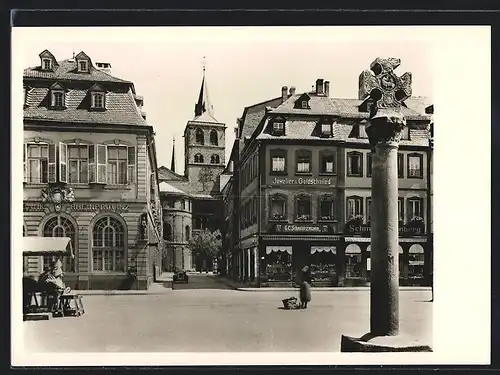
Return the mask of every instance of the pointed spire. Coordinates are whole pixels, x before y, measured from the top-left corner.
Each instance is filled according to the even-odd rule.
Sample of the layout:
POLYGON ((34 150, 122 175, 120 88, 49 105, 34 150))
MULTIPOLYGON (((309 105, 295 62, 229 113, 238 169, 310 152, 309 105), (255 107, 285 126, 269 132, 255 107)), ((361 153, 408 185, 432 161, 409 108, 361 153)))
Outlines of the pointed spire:
POLYGON ((173 141, 172 155, 171 164, 171 171, 175 173, 175 142, 175 138, 174 136, 173 141))
POLYGON ((202 83, 197 104, 195 106, 195 117, 201 116, 204 112, 208 112, 209 115, 213 117, 213 108, 211 103, 209 99, 206 81, 205 70, 206 72, 206 64, 205 57, 203 57, 203 76, 202 83))

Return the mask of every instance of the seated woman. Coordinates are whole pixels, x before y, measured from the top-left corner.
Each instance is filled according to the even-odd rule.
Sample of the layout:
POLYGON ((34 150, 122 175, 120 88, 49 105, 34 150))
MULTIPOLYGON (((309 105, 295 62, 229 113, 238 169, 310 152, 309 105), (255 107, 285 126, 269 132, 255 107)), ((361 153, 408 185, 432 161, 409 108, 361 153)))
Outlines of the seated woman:
POLYGON ((40 277, 40 287, 44 293, 48 296, 47 306, 51 312, 57 305, 60 295, 62 295, 65 289, 65 285, 62 279, 63 274, 61 260, 57 260, 54 264, 53 262, 48 272, 44 272, 40 277))

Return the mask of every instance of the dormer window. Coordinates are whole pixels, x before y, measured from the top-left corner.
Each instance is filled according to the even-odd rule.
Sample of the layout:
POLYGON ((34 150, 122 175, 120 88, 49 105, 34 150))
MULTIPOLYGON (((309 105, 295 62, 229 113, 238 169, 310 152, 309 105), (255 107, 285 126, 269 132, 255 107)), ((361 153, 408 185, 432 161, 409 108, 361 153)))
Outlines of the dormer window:
POLYGON ((51 70, 52 68, 52 60, 49 58, 46 58, 42 59, 42 69, 45 70, 51 70))
POLYGON ((308 109, 308 104, 306 100, 302 100, 301 103, 302 109, 308 109))
POLYGON ((106 106, 106 93, 105 89, 98 84, 94 84, 89 90, 90 94, 90 109, 93 110, 105 110, 106 106))
POLYGON ((66 91, 64 87, 63 87, 58 83, 56 82, 55 84, 51 86, 50 91, 50 107, 53 109, 65 109, 66 105, 65 96, 66 91))
POLYGON ((275 122, 274 120, 272 127, 272 131, 273 135, 278 136, 284 135, 285 133, 285 126, 284 121, 280 120, 276 120, 275 122))
POLYGON ((331 137, 333 132, 332 131, 332 124, 322 124, 321 127, 321 135, 324 137, 331 137))
POLYGON ((92 96, 92 106, 93 108, 102 109, 104 108, 104 94, 102 93, 93 93, 92 96))
POLYGON ((87 72, 88 70, 88 62, 85 60, 80 60, 78 63, 78 71, 81 72, 87 72))
POLYGON ((294 103, 294 108, 297 109, 310 109, 309 100, 310 100, 310 96, 306 93, 303 93, 294 103))

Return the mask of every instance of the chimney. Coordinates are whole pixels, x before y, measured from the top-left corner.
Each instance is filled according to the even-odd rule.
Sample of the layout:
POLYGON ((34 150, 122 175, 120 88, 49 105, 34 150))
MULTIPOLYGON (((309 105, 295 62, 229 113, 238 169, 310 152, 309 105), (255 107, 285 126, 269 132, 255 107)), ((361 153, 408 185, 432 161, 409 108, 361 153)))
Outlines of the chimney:
POLYGON ((286 101, 288 97, 288 88, 287 86, 283 86, 281 91, 282 93, 282 103, 286 101))
POLYGON ((289 92, 290 96, 296 95, 295 94, 296 89, 293 85, 291 88, 290 86, 289 92))
POLYGON ((317 79, 316 82, 316 94, 319 95, 324 95, 324 88, 323 79, 317 79))
POLYGON ((327 97, 329 97, 329 83, 330 83, 329 81, 325 81, 324 84, 324 89, 326 98, 327 97))
POLYGON ((96 62, 96 65, 97 69, 109 74, 111 74, 111 64, 106 62, 96 62))
POLYGON ((232 160, 230 161, 229 162, 227 170, 229 173, 233 173, 234 171, 234 163, 232 160))

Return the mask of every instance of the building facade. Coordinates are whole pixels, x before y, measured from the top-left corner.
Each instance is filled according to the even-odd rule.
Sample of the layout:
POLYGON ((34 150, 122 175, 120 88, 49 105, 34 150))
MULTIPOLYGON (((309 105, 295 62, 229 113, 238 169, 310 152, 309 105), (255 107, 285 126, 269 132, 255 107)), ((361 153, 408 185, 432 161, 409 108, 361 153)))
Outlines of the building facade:
MULTIPOLYGON (((64 282, 73 289, 147 289, 161 270, 162 238, 162 213, 159 194, 154 132, 148 124, 142 111, 143 99, 135 93, 134 83, 110 75, 110 63, 94 64, 89 56, 82 52, 70 59, 59 61, 47 49, 39 55, 41 65, 25 69, 23 78, 24 90, 24 220, 23 231, 25 236, 70 237, 75 258, 63 258, 64 282)), ((37 276, 55 259, 48 257, 26 257, 24 265, 26 273, 37 276)))
POLYGON ((168 232, 164 232, 164 238, 166 246, 166 259, 164 263, 166 270, 180 269, 191 270, 211 270, 215 267, 213 259, 196 259, 192 257, 188 245, 189 239, 206 229, 211 231, 220 230, 222 223, 221 174, 225 169, 225 124, 218 122, 214 117, 212 105, 209 98, 206 79, 204 70, 199 97, 194 109, 194 118, 187 122, 184 133, 184 175, 176 174, 175 151, 175 143, 173 147, 171 169, 162 166, 159 170, 159 176, 162 188, 162 201, 164 222, 168 225, 173 225, 174 220, 185 223, 172 230, 177 239, 165 237, 168 232))
MULTIPOLYGON (((371 161, 370 147, 365 128, 372 103, 366 96, 355 99, 329 98, 330 84, 319 78, 312 92, 296 94, 294 89, 283 87, 281 104, 268 106, 257 125, 245 139, 238 138, 240 152, 237 158, 231 180, 238 188, 239 225, 236 246, 225 246, 227 257, 232 259, 230 274, 253 285, 268 286, 290 285, 296 283, 301 269, 306 265, 310 267, 315 286, 367 285, 370 273, 371 161)), ((418 111, 409 99, 403 110, 408 125, 403 134, 398 153, 399 217, 400 245, 399 268, 401 285, 428 285, 431 271, 432 239, 429 235, 430 205, 430 134, 429 130, 430 116, 423 111, 418 111)), ((233 234, 225 232, 225 238, 234 238, 233 234)), ((226 218, 231 216, 232 212, 226 212, 226 218)))

